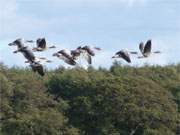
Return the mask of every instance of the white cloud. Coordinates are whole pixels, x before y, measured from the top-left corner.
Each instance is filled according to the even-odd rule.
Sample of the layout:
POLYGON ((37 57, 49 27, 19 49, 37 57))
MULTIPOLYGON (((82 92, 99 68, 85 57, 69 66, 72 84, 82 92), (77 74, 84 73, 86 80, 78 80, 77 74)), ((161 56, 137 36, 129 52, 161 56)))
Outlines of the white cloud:
MULTIPOLYGON (((21 8, 23 7, 31 5, 33 3, 39 6, 39 8, 44 8, 43 5, 48 8, 47 9, 47 11, 50 10, 58 9, 59 7, 68 6, 72 7, 81 6, 81 7, 85 6, 101 6, 118 5, 130 7, 137 4, 138 3, 142 3, 146 1, 147 0, 23 0, 0 0, 1 11, 0 14, 0 30, 1 28, 0 35, 0 39, 2 40, 21 36, 25 36, 25 37, 33 34, 34 33, 38 34, 37 33, 42 35, 48 32, 52 29, 52 26, 61 26, 67 23, 69 23, 69 24, 74 22, 73 20, 79 21, 83 21, 83 18, 78 18, 76 15, 76 18, 75 18, 71 16, 66 16, 56 19, 58 18, 53 18, 49 19, 48 17, 46 18, 40 18, 31 14, 27 14, 28 10, 21 8)), ((33 7, 31 7, 31 10, 33 10, 33 7)), ((58 12, 57 15, 58 17, 58 12)))
MULTIPOLYGON (((40 5, 41 0, 37 1, 29 0, 31 1, 11 0, 0 0, 1 11, 0 14, 0 30, 1 28, 0 35, 0 39, 3 40, 7 40, 9 39, 22 37, 25 38, 32 38, 31 35, 42 36, 50 35, 53 30, 57 27, 62 29, 63 25, 75 23, 74 20, 76 20, 76 22, 84 20, 81 18, 70 16, 62 16, 58 19, 58 12, 54 18, 48 18, 51 16, 48 16, 45 18, 37 16, 31 15, 33 14, 28 14, 28 10, 24 9, 22 10, 23 5, 24 6, 28 6, 28 2, 32 3, 33 2, 37 4, 38 6, 38 1, 40 5)), ((60 1, 56 1, 59 3, 54 2, 50 1, 46 1, 48 2, 44 2, 44 5, 48 5, 49 9, 47 7, 47 11, 52 9, 53 2, 54 4, 55 5, 61 5, 60 1)), ((39 8, 44 8, 40 6, 39 8)))

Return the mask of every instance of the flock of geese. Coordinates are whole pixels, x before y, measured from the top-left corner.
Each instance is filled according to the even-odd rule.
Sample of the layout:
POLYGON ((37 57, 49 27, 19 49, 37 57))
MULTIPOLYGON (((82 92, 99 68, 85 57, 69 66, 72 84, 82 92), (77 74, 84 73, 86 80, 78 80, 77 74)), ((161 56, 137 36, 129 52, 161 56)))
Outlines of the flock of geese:
MULTIPOLYGON (((10 46, 17 46, 17 50, 12 53, 16 53, 21 52, 26 60, 25 63, 28 63, 29 65, 32 69, 32 71, 39 73, 42 76, 46 75, 45 74, 42 62, 45 61, 43 62, 51 63, 52 61, 44 57, 36 57, 34 53, 35 52, 42 52, 47 50, 50 49, 56 48, 56 46, 49 46, 47 43, 45 38, 39 38, 35 41, 31 40, 24 40, 20 38, 18 39, 17 39, 11 43, 7 44, 10 46), (31 49, 27 46, 26 47, 26 43, 35 43, 36 45, 37 46, 31 49)), ((92 64, 92 57, 96 56, 95 55, 95 51, 99 51, 102 49, 98 47, 83 46, 79 46, 74 50, 69 50, 63 49, 51 55, 62 60, 66 63, 70 65, 74 66, 77 64, 77 60, 81 58, 84 58, 87 62, 88 64, 92 64)), ((138 56, 138 58, 145 58, 149 57, 152 53, 156 53, 157 54, 162 52, 158 51, 153 52, 151 51, 152 47, 152 42, 153 41, 149 40, 144 44, 142 41, 139 45, 139 49, 142 56, 138 56)), ((112 58, 121 58, 125 60, 126 62, 131 63, 130 53, 131 54, 137 55, 140 53, 136 52, 130 52, 126 50, 121 50, 116 53, 115 54, 112 58)))

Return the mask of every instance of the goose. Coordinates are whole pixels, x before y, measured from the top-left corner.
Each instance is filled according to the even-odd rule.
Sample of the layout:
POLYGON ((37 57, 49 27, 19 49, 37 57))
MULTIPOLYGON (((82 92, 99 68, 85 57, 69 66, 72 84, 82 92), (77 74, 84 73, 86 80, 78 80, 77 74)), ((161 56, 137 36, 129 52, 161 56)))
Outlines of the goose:
POLYGON ((112 58, 121 58, 128 62, 129 63, 131 63, 130 55, 129 55, 128 51, 124 50, 121 50, 117 52, 112 58))
POLYGON ((33 62, 34 61, 39 59, 39 61, 40 63, 40 60, 44 60, 49 63, 53 61, 51 61, 46 59, 47 58, 41 57, 37 58, 29 48, 28 50, 28 46, 25 46, 24 43, 31 42, 33 41, 31 40, 25 40, 21 38, 17 39, 11 43, 7 44, 10 46, 17 46, 17 50, 12 53, 16 53, 21 52, 28 61, 25 61, 25 63, 33 62))
POLYGON ((71 55, 69 55, 67 50, 62 50, 58 51, 58 52, 53 54, 53 56, 55 56, 59 58, 60 59, 61 59, 66 63, 70 65, 76 65, 76 62, 71 55))
POLYGON ((83 46, 85 47, 81 47, 81 50, 85 51, 87 53, 91 56, 95 56, 95 54, 94 50, 96 50, 100 51, 101 49, 97 47, 83 46))
POLYGON ((100 51, 101 49, 102 48, 96 47, 85 46, 81 48, 82 52, 85 53, 84 58, 87 60, 88 64, 92 64, 92 56, 95 56, 95 50, 100 51))
POLYGON ((27 61, 24 62, 26 63, 33 62, 39 59, 40 60, 47 60, 45 61, 49 63, 52 61, 45 59, 47 58, 41 57, 39 58, 35 57, 35 56, 31 50, 27 48, 29 47, 25 46, 22 39, 18 39, 13 42, 8 44, 11 46, 14 45, 15 47, 16 45, 18 49, 12 53, 16 53, 21 52, 27 60, 27 61))
POLYGON ((74 60, 78 60, 76 59, 80 58, 81 54, 84 56, 82 57, 86 59, 85 60, 89 63, 87 64, 91 64, 92 63, 92 59, 90 55, 85 51, 81 50, 81 47, 79 47, 75 50, 71 50, 71 55, 74 60))
MULTIPOLYGON (((152 41, 150 40, 148 40, 144 46, 144 44, 142 41, 139 45, 139 49, 143 56, 137 58, 146 58, 150 56, 152 52, 151 49, 152 51, 152 41)), ((154 52, 153 53, 157 54, 162 52, 159 51, 156 51, 154 52)))
POLYGON ((43 65, 37 62, 32 62, 30 63, 30 67, 31 67, 33 72, 36 72, 42 76, 44 76, 45 75, 43 65))
POLYGON ((33 48, 33 51, 44 51, 48 49, 56 48, 56 46, 53 46, 47 47, 46 39, 44 38, 38 38, 36 41, 36 43, 37 47, 33 48))
POLYGON ((96 50, 100 51, 101 49, 97 47, 84 46, 84 47, 79 46, 76 50, 71 51, 71 54, 74 59, 76 59, 82 54, 85 59, 87 60, 88 64, 92 64, 92 56, 95 56, 95 54, 94 50, 96 50))

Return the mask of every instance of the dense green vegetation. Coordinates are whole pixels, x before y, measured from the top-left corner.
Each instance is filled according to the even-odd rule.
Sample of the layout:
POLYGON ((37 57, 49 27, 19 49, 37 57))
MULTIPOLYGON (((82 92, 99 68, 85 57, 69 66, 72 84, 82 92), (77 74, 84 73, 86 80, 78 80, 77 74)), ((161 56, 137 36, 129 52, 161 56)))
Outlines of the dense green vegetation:
POLYGON ((101 68, 96 70, 91 67, 87 70, 81 69, 80 68, 68 69, 60 68, 53 71, 48 71, 43 78, 33 72, 29 69, 15 68, 8 68, 2 64, 0 66, 0 95, 1 99, 0 112, 1 119, 0 120, 0 135, 174 135, 178 134, 180 126, 179 127, 180 99, 180 65, 170 65, 165 67, 157 66, 132 67, 122 66, 116 63, 108 70, 101 68))

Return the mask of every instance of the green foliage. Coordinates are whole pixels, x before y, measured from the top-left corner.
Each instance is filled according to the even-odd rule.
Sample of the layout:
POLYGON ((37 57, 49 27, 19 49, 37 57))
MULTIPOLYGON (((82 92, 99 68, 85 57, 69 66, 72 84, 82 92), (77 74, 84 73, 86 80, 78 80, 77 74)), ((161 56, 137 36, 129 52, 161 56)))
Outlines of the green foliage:
POLYGON ((64 111, 68 108, 68 104, 62 100, 58 102, 54 101, 52 96, 48 94, 43 82, 43 79, 39 78, 37 75, 33 74, 27 69, 22 70, 13 68, 14 69, 0 70, 0 75, 1 107, 1 131, 0 129, 2 135, 60 135, 79 135, 79 130, 75 128, 68 123, 68 118, 64 115, 64 111))
POLYGON ((0 63, 0 94, 1 98, 0 115, 1 117, 0 122, 1 124, 0 135, 79 135, 137 135, 176 135, 176 132, 179 132, 180 101, 180 65, 170 65, 165 67, 157 66, 132 67, 126 66, 122 66, 116 62, 109 70, 101 68, 97 70, 92 67, 86 70, 80 68, 66 69, 62 67, 58 69, 49 71, 47 73, 43 78, 33 73, 28 69, 24 69, 16 67, 9 68, 0 63))

